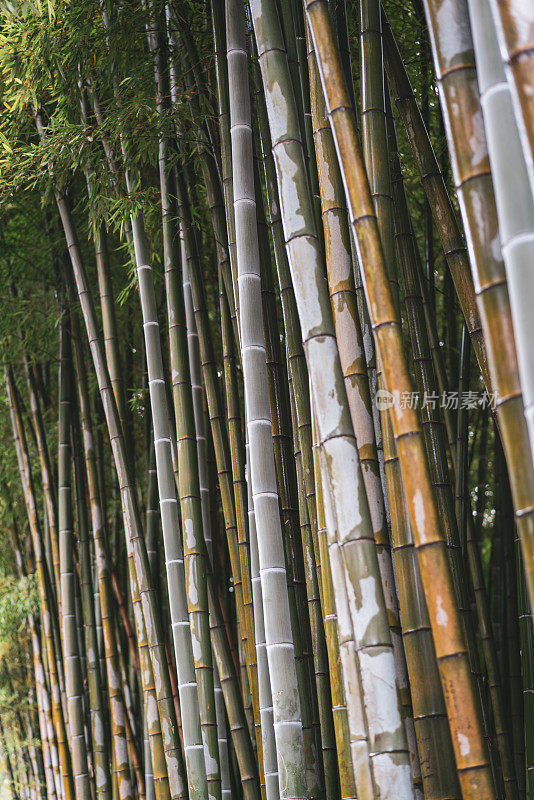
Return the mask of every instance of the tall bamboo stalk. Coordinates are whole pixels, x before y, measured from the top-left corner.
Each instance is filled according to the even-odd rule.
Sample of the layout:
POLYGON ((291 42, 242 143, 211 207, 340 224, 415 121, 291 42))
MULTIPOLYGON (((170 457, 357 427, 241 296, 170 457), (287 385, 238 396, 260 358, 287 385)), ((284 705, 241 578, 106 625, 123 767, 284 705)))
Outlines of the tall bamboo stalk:
POLYGON ((105 518, 103 513, 96 466, 93 430, 89 402, 86 372, 81 350, 78 317, 72 314, 71 319, 74 358, 76 371, 80 420, 81 424, 84 456, 92 524, 92 536, 94 544, 104 638, 106 671, 110 716, 111 739, 114 769, 118 787, 120 800, 130 800, 133 796, 133 788, 130 781, 125 725, 125 708, 120 682, 114 621, 114 608, 111 585, 105 518))
POLYGON ((226 2, 226 20, 234 201, 243 375, 245 391, 245 414, 250 450, 250 478, 257 535, 267 654, 273 706, 273 720, 278 763, 280 797, 306 797, 314 788, 306 786, 305 753, 291 623, 285 561, 279 512, 269 400, 267 369, 262 314, 260 265, 253 164, 253 146, 244 15, 236 0, 226 2))
POLYGON ((57 499, 51 462, 44 427, 34 371, 24 355, 24 367, 30 400, 30 406, 37 444, 41 469, 41 476, 46 505, 47 519, 52 552, 52 558, 55 588, 58 600, 58 613, 61 618, 61 603, 59 573, 59 553, 57 507, 57 499))
POLYGON ((445 257, 471 338, 474 349, 486 387, 491 393, 491 386, 488 373, 487 360, 466 247, 436 158, 399 51, 389 24, 383 12, 383 30, 384 54, 388 77, 395 104, 404 124, 414 159, 437 227, 445 257))
POLYGON ((91 559, 86 501, 85 468, 77 416, 77 407, 71 410, 72 423, 71 430, 75 484, 75 501, 78 542, 79 579, 82 609, 89 711, 91 724, 91 735, 95 789, 98 799, 107 800, 111 797, 111 778, 106 743, 102 685, 100 670, 91 569, 91 559))
POLYGON ((254 158, 254 180, 256 192, 256 211, 260 259, 261 283, 266 359, 276 475, 279 495, 288 584, 288 594, 301 709, 307 774, 311 796, 324 793, 326 787, 322 762, 318 755, 321 751, 321 736, 318 706, 317 689, 315 685, 312 642, 306 581, 306 566, 299 534, 298 501, 296 469, 291 438, 291 411, 287 386, 287 373, 283 361, 270 253, 270 245, 257 158, 254 158))
MULTIPOLYGON (((159 713, 163 721, 159 735, 163 736, 164 748, 173 788, 173 796, 180 796, 183 790, 180 753, 176 727, 164 725, 168 716, 172 721, 175 714, 169 705, 172 701, 165 655, 161 632, 161 625, 151 581, 149 564, 141 524, 137 499, 128 464, 121 426, 111 386, 102 343, 98 333, 93 303, 69 207, 64 196, 58 194, 56 198, 61 217, 85 324, 107 424, 119 486, 124 520, 131 588, 140 657, 144 660, 141 666, 141 674, 146 703, 152 702, 151 690, 155 687, 159 713), (150 656, 151 669, 147 664, 145 656, 150 656), (157 683, 151 685, 156 672, 158 677, 157 683)), ((162 775, 162 782, 167 777, 162 775)))
POLYGON ((491 1, 490 6, 500 45, 508 73, 508 84, 511 90, 515 120, 519 130, 521 143, 532 192, 534 193, 534 105, 531 89, 534 77, 534 63, 532 54, 534 43, 534 22, 529 8, 514 0, 501 0, 497 2, 491 1))
MULTIPOLYGON (((183 553, 172 462, 169 416, 161 352, 161 346, 151 267, 142 217, 138 216, 131 219, 135 246, 140 299, 142 307, 155 449, 162 528, 163 532, 171 617, 175 652, 178 671, 181 705, 184 710, 183 721, 185 756, 190 794, 194 797, 204 797, 207 791, 207 778, 200 722, 197 687, 194 678, 193 631, 189 632, 183 553)), ((200 644, 200 640, 196 640, 195 647, 200 644)), ((168 702, 172 702, 172 696, 168 696, 168 702)))
MULTIPOLYGON (((405 409, 393 404, 392 423, 402 471, 410 516, 436 648, 462 790, 466 798, 491 798, 495 796, 475 691, 472 681, 439 514, 434 500, 419 421, 413 409, 405 409)), ((345 86, 339 57, 336 50, 326 4, 321 0, 312 0, 307 6, 308 18, 315 46, 328 112, 343 175, 348 205, 360 256, 371 320, 387 388, 411 392, 411 384, 403 351, 399 324, 395 312, 368 183, 357 138, 355 122, 345 86)))
POLYGON ((60 556, 61 595, 63 599, 61 616, 63 653, 65 661, 65 679, 74 784, 77 800, 82 800, 88 795, 90 788, 84 724, 84 715, 82 699, 82 675, 79 652, 75 604, 75 582, 73 548, 73 527, 71 479, 72 459, 70 428, 71 420, 72 386, 71 353, 70 332, 67 321, 64 317, 60 324, 59 420, 58 453, 58 528, 60 556))
MULTIPOLYGON (((173 222, 176 200, 171 184, 173 174, 168 165, 168 141, 162 136, 159 141, 159 169, 164 245, 164 255, 174 414, 176 429, 179 479, 178 490, 181 513, 185 575, 185 598, 189 616, 191 655, 197 687, 196 693, 185 684, 194 683, 188 664, 183 666, 186 631, 176 631, 177 618, 172 620, 184 718, 184 742, 186 746, 186 758, 195 758, 193 747, 202 741, 204 746, 204 763, 201 772, 206 775, 208 793, 216 800, 222 795, 216 724, 212 658, 209 625, 206 574, 206 547, 203 535, 195 425, 187 345, 187 333, 181 281, 179 275, 179 244, 173 222), (198 707, 202 738, 198 740, 193 721, 185 717, 195 714, 195 703, 198 707)), ((167 413, 159 336, 159 329, 152 281, 144 280, 144 290, 150 297, 141 298, 147 346, 147 367, 152 409, 157 472, 159 476, 162 468, 170 469, 170 441, 165 457, 158 451, 158 438, 168 435, 162 426, 157 431, 155 417, 167 413), (151 340, 151 353, 148 344, 149 335, 151 340)), ((150 18, 156 32, 149 35, 149 42, 153 53, 158 106, 158 112, 162 117, 167 107, 168 84, 160 43, 157 36, 158 20, 150 18)), ((167 503, 173 505, 171 493, 164 498, 162 492, 163 477, 159 477, 161 515, 164 541, 168 535, 167 503)), ((198 791, 202 791, 200 780, 196 773, 197 766, 188 762, 189 782, 198 791)), ((139 254, 140 243, 136 243, 136 263, 148 264, 148 253, 139 254)), ((179 536, 178 507, 173 514, 174 536, 179 536)), ((171 617, 174 613, 173 604, 178 586, 170 587, 171 595, 171 617)), ((135 243, 138 222, 131 220, 135 243)), ((180 566, 174 579, 182 579, 180 566)))
POLYGON ((412 793, 408 753, 394 674, 393 654, 370 519, 347 402, 334 332, 329 297, 322 277, 324 266, 316 234, 313 207, 306 178, 296 110, 290 89, 287 61, 275 6, 270 3, 252 3, 251 7, 269 118, 286 246, 297 302, 317 421, 319 438, 328 468, 325 476, 330 514, 328 528, 329 542, 335 545, 339 542, 351 603, 351 610, 366 705, 371 708, 383 707, 385 716, 368 713, 374 777, 385 794, 395 781, 397 790, 409 797, 412 793), (384 676, 388 691, 376 692, 376 669, 384 676), (360 624, 359 619, 369 614, 374 624, 360 624), (330 374, 332 383, 327 391, 324 374, 330 374), (355 501, 358 509, 357 524, 353 519, 355 501), (350 496, 352 513, 345 507, 350 496))
MULTIPOLYGON (((240 632, 246 651, 247 672, 251 690, 255 725, 259 737, 259 706, 253 620, 251 599, 250 565, 243 507, 243 496, 240 488, 240 502, 235 503, 232 487, 232 468, 228 435, 222 417, 220 392, 215 369, 215 361, 207 314, 204 285, 202 280, 197 242, 193 229, 184 176, 177 172, 177 192, 179 204, 179 216, 183 220, 182 233, 193 302, 194 314, 197 330, 203 376, 216 461, 223 513, 236 598, 236 608, 240 632)), ((261 738, 257 738, 260 779, 263 773, 261 750, 261 738)))
MULTIPOLYGON (((503 257, 494 268, 489 258, 482 265, 473 259, 479 302, 484 309, 484 327, 495 385, 498 395, 496 412, 508 466, 531 606, 534 602, 534 524, 532 518, 534 475, 532 460, 534 434, 532 410, 533 394, 530 340, 532 336, 530 314, 524 299, 529 290, 530 270, 526 267, 534 252, 534 203, 526 174, 513 113, 510 91, 499 56, 495 32, 488 6, 469 2, 473 31, 473 42, 475 49, 479 93, 474 89, 476 100, 481 106, 485 128, 484 138, 494 179, 495 201, 503 257), (509 336, 496 336, 495 312, 492 308, 502 308, 499 317, 499 328, 510 330, 509 336), (489 290, 498 280, 504 288, 489 290), (510 175, 514 176, 512 192, 508 185, 510 175), (490 306, 490 298, 485 299, 486 293, 496 295, 490 306), (510 342, 504 353, 503 342, 510 342)), ((477 220, 470 206, 464 201, 466 215, 470 214, 474 226, 477 220)), ((456 151, 458 144, 455 137, 450 144, 452 151, 456 151)))
POLYGON ((52 717, 56 736, 61 768, 61 777, 63 785, 63 795, 66 800, 74 800, 75 795, 70 752, 67 738, 65 718, 61 700, 61 693, 58 672, 58 662, 56 655, 53 629, 57 627, 57 621, 54 617, 54 609, 51 603, 50 582, 44 557, 42 541, 27 444, 22 422, 21 412, 11 369, 5 366, 4 375, 8 396, 13 433, 17 454, 17 458, 31 535, 39 588, 40 602, 46 647, 52 706, 52 717))
MULTIPOLYGON (((317 156, 326 247, 326 266, 334 324, 351 418, 356 440, 370 512, 382 584, 395 656, 396 672, 403 710, 403 715, 411 750, 414 781, 420 783, 420 771, 414 738, 413 724, 404 652, 400 635, 400 621, 387 528, 387 524, 374 431, 371 399, 353 277, 349 227, 341 177, 337 164, 334 143, 326 115, 323 96, 313 50, 310 45, 309 55, 312 96, 312 114, 317 156)), ((380 199, 385 204, 387 197, 383 191, 380 199)))

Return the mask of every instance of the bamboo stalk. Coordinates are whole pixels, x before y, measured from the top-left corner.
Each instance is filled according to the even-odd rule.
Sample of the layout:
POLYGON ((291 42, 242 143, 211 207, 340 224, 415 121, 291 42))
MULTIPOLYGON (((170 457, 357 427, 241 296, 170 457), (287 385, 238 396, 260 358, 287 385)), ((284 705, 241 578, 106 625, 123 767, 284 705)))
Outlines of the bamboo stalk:
MULTIPOLYGON (((207 792, 207 779, 199 711, 197 688, 195 681, 193 646, 200 645, 200 640, 193 641, 194 631, 188 632, 187 598, 185 585, 184 562, 175 486, 173 475, 169 418, 161 352, 161 345, 152 275, 143 218, 140 214, 131 219, 136 257, 139 292, 142 309, 155 449, 161 519, 165 550, 165 555, 172 629, 179 684, 181 706, 184 710, 183 721, 185 758, 190 796, 203 798, 207 792)), ((168 670, 164 669, 168 688, 165 699, 168 707, 172 700, 168 670)), ((129 190, 133 192, 133 184, 129 184, 129 190)))
POLYGON ((312 641, 308 608, 304 556, 299 534, 298 497, 295 460, 291 439, 291 411, 287 386, 287 374, 282 357, 270 252, 270 246, 257 159, 254 157, 254 179, 256 194, 256 212, 260 261, 262 302, 268 383, 275 467, 280 504, 286 567, 288 575, 288 594, 302 718, 306 765, 311 796, 324 793, 326 787, 323 764, 318 755, 321 751, 321 736, 317 695, 314 677, 312 641))
POLYGON ((82 700, 82 675, 78 645, 75 605, 75 581, 73 551, 73 527, 71 473, 71 460, 72 456, 70 435, 72 391, 71 354, 70 332, 67 321, 63 318, 60 324, 59 408, 58 461, 58 529, 60 556, 60 569, 62 608, 62 633, 63 655, 65 662, 65 678, 74 787, 77 800, 82 800, 89 794, 90 786, 84 726, 84 716, 82 700))
POLYGON ((532 191, 534 194, 534 106, 530 89, 533 82, 533 71, 534 25, 530 11, 515 0, 504 0, 504 2, 490 2, 490 8, 497 32, 501 51, 507 68, 507 81, 511 91, 515 120, 519 130, 522 148, 532 191))
MULTIPOLYGON (((326 244, 326 266, 334 324, 352 424, 355 434, 376 547, 382 585, 395 657, 396 675, 400 693, 404 722, 411 747, 412 768, 415 784, 420 783, 420 771, 414 737, 411 703, 405 659, 400 632, 399 610, 397 601, 378 458, 374 433, 372 409, 362 336, 353 279, 349 228, 341 178, 338 167, 334 144, 328 121, 313 49, 309 44, 310 83, 312 88, 312 114, 320 183, 321 200, 326 244)), ((382 191, 381 200, 385 205, 386 195, 382 191)))
MULTIPOLYGON (((254 635, 254 623, 250 601, 251 590, 248 548, 243 515, 237 514, 231 483, 232 467, 229 457, 228 435, 222 419, 220 392, 216 374, 212 340, 210 334, 197 246, 192 226, 191 217, 183 175, 177 173, 177 192, 179 204, 179 216, 183 220, 182 230, 188 273, 190 281, 201 359, 203 377, 209 413, 210 425, 214 445, 217 471, 225 526, 236 598, 236 607, 240 631, 246 649, 247 671, 251 690, 255 724, 259 733, 259 703, 258 699, 254 635)), ((262 782, 261 740, 257 739, 260 778, 262 782)))
MULTIPOLYGON (((183 558, 185 570, 185 599, 189 617, 190 639, 187 645, 183 640, 188 631, 177 630, 178 618, 174 619, 173 595, 180 587, 169 585, 175 652, 179 675, 181 703, 184 710, 183 726, 190 791, 206 791, 217 800, 222 795, 216 722, 212 656, 209 627, 206 573, 206 547, 203 535, 195 425, 187 345, 187 333, 182 288, 179 276, 179 250, 173 222, 176 212, 171 183, 172 173, 168 165, 168 141, 162 136, 159 140, 159 170, 164 246, 165 279, 174 412, 177 440, 178 468, 178 488, 183 534, 183 558), (204 764, 201 773, 206 776, 207 786, 205 790, 197 772, 195 746, 204 742, 204 764), (191 647, 190 655, 197 687, 195 692, 187 685, 193 682, 190 667, 183 664, 185 647, 191 647), (190 716, 196 716, 195 705, 197 704, 202 735, 200 739, 190 716)), ((159 486, 162 524, 164 540, 168 537, 168 506, 173 507, 175 494, 168 491, 163 497, 161 469, 171 472, 170 443, 165 458, 159 451, 164 445, 157 440, 169 434, 160 423, 168 413, 163 391, 159 391, 164 384, 155 296, 152 281, 139 278, 140 294, 144 286, 145 297, 141 296, 146 342, 148 378, 152 409, 157 472, 160 477, 159 486)), ((155 34, 149 34, 149 43, 153 54, 157 92, 158 112, 162 117, 167 107, 168 84, 160 45, 155 34)), ((148 264, 148 252, 137 253, 141 243, 136 243, 136 256, 140 275, 140 263, 148 264)), ((171 523, 174 537, 180 536, 177 506, 171 523)), ((136 235, 136 221, 132 219, 134 242, 136 235)), ((150 275, 151 270, 143 265, 144 274, 150 275)), ((181 566, 179 572, 173 580, 181 580, 181 566)), ((153 20, 154 29, 158 30, 157 20, 153 20)))
POLYGON ((383 36, 385 61, 391 89, 397 109, 405 127, 415 162, 432 211, 449 271, 453 279, 456 291, 468 329, 486 388, 491 394, 491 386, 487 364, 487 360, 466 247, 433 150, 418 107, 399 51, 387 19, 383 13, 383 36))
MULTIPOLYGON (((484 332, 488 342, 488 351, 497 394, 496 414, 507 462, 531 606, 534 607, 534 531, 532 515, 534 492, 532 406, 531 356, 526 341, 531 339, 529 314, 524 304, 524 293, 528 291, 529 270, 524 268, 534 253, 534 204, 526 176, 517 130, 514 120, 510 91, 499 56, 496 39, 488 7, 469 2, 472 23, 476 62, 480 99, 475 85, 473 92, 482 109, 489 159, 494 180, 495 202, 503 256, 495 265, 488 257, 482 264, 473 259, 478 297, 483 314, 484 332), (513 174, 513 192, 505 185, 513 174), (508 334, 496 337, 497 326, 508 334), (506 352, 502 350, 503 342, 509 342, 506 352), (503 287, 490 289, 499 284, 503 287)), ((465 213, 471 212, 473 226, 478 222, 466 202, 465 213)), ((453 151, 458 145, 450 139, 453 151)))
MULTIPOLYGON (((219 622, 221 614, 218 602, 213 598, 210 602, 210 624, 213 653, 215 658, 214 671, 214 683, 219 750, 221 765, 222 793, 223 797, 230 791, 225 785, 230 783, 227 727, 221 700, 227 709, 229 724, 236 753, 244 793, 247 797, 259 795, 259 785, 256 760, 249 734, 227 636, 222 637, 223 622, 219 622)), ((209 561, 214 564, 213 546, 210 515, 206 449, 206 435, 202 395, 200 353, 196 328, 190 283, 182 247, 182 271, 188 354, 190 370, 199 475, 199 485, 204 536, 209 561)), ((208 600, 214 579, 212 566, 208 578, 208 600)), ((220 278, 220 290, 222 290, 222 278, 220 278)), ((228 310, 228 328, 230 323, 228 310)))
MULTIPOLYGON (((393 404, 392 421, 404 482, 412 527, 432 628, 460 779, 465 798, 494 798, 494 791, 475 691, 472 680, 438 511, 433 495, 419 422, 413 409, 405 409, 393 404)), ((347 201, 361 260, 370 315, 383 369, 386 389, 411 392, 411 385, 402 348, 399 324, 395 313, 369 188, 357 139, 354 117, 351 111, 326 5, 322 0, 313 0, 307 4, 308 19, 314 42, 330 121, 344 178, 347 201), (324 68, 327 58, 329 65, 327 74, 324 68)))
POLYGON ((244 15, 236 0, 226 0, 227 51, 230 94, 230 127, 232 150, 234 201, 243 376, 245 391, 245 416, 250 450, 250 480, 255 518, 265 627, 265 635, 273 708, 273 722, 277 753, 280 796, 293 798, 304 797, 316 788, 306 785, 305 752, 290 613, 285 561, 279 512, 269 401, 267 369, 262 317, 260 264, 253 165, 253 142, 247 66, 245 23, 244 15))
POLYGON ((78 556, 80 575, 80 587, 82 607, 89 708, 91 724, 91 737, 94 765, 93 769, 96 795, 103 800, 111 799, 111 780, 105 733, 105 721, 95 618, 94 597, 92 582, 86 499, 86 490, 84 472, 83 451, 80 440, 77 415, 75 406, 71 413, 72 422, 71 429, 75 484, 75 505, 77 513, 78 556))
POLYGON ((125 708, 120 682, 114 619, 114 606, 112 594, 108 550, 106 540, 106 524, 103 512, 96 465, 93 431, 89 402, 86 373, 81 350, 81 343, 78 319, 73 313, 71 319, 74 358, 76 371, 79 409, 85 465, 92 523, 92 536, 94 544, 104 638, 104 649, 110 716, 111 738, 114 772, 118 787, 120 800, 130 800, 133 796, 133 788, 130 781, 125 725, 125 708))
MULTIPOLYGON (((454 565, 453 574, 464 578, 457 577, 455 583, 458 600, 464 623, 467 640, 470 644, 471 671, 476 675, 480 697, 484 699, 484 690, 474 633, 470 598, 466 589, 467 575, 463 565, 462 553, 468 552, 469 576, 474 587, 479 628, 484 631, 483 647, 487 668, 492 673, 491 686, 492 707, 499 722, 499 743, 504 759, 508 759, 500 684, 495 668, 495 655, 492 641, 491 622, 486 603, 484 586, 481 580, 481 564, 478 546, 474 541, 471 509, 466 507, 464 540, 460 542, 453 505, 451 476, 454 472, 456 445, 450 448, 449 459, 452 467, 449 472, 443 426, 438 409, 434 408, 437 395, 436 377, 433 373, 418 285, 423 285, 421 261, 413 233, 399 159, 395 133, 390 116, 390 134, 393 183, 397 212, 395 222, 399 258, 401 285, 405 298, 414 362, 416 383, 421 401, 421 420, 431 471, 431 477, 446 533, 450 561, 454 565)), ((435 372, 444 370, 439 359, 434 359, 435 372)), ((427 316, 428 330, 432 330, 432 321, 427 316)), ((443 376, 438 382, 438 386, 445 385, 443 376)), ((489 731, 489 720, 485 720, 485 726, 489 731)), ((459 386, 459 397, 464 399, 459 386)), ((483 713, 487 703, 483 700, 483 713)))
MULTIPOLYGON (((259 66, 255 60, 253 64, 255 75, 255 91, 254 96, 259 128, 262 161, 264 169, 268 211, 285 332, 287 356, 288 374, 295 399, 295 411, 297 415, 297 425, 304 477, 307 505, 315 556, 315 561, 319 562, 313 465, 311 434, 311 422, 308 389, 308 375, 303 347, 299 331, 298 313, 293 289, 284 239, 278 196, 278 189, 265 98, 262 90, 259 66)), ((322 585, 319 581, 319 591, 322 592, 322 585)))
POLYGON ((34 372, 24 355, 24 369, 30 400, 30 406, 37 443, 40 463, 43 491, 45 498, 48 526, 52 552, 52 559, 54 578, 54 583, 58 600, 58 614, 61 619, 61 604, 59 570, 59 554, 57 508, 57 498, 49 452, 44 427, 35 378, 34 372))
POLYGON ((326 797, 336 796, 339 790, 347 792, 346 784, 341 789, 338 768, 347 769, 344 759, 348 756, 350 765, 350 754, 347 753, 348 739, 343 741, 344 750, 338 762, 336 750, 336 730, 335 709, 338 698, 333 699, 333 687, 330 683, 328 653, 324 627, 312 535, 305 492, 300 442, 298 434, 294 395, 290 384, 291 406, 291 415, 293 423, 293 438, 298 484, 299 515, 305 562, 305 574, 314 660, 315 677, 318 699, 318 708, 321 730, 321 741, 325 781, 326 797))
POLYGON ((271 131, 286 245, 298 307, 305 353, 308 366, 321 446, 325 453, 326 479, 329 512, 328 523, 329 543, 340 549, 352 604, 351 611, 366 704, 370 708, 384 707, 385 717, 369 712, 370 738, 373 753, 374 778, 386 793, 386 785, 396 782, 397 791, 408 797, 412 794, 406 738, 400 714, 391 642, 369 514, 336 344, 328 294, 322 278, 324 267, 316 235, 313 208, 306 177, 294 103, 291 95, 286 56, 275 6, 271 3, 254 3, 251 7, 271 131), (377 686, 372 676, 378 668, 384 676, 388 691, 376 692, 377 686), (359 626, 359 613, 371 614, 374 625, 359 626), (283 99, 282 114, 277 108, 279 91, 283 99), (332 377, 326 390, 325 373, 332 377), (359 511, 354 525, 354 503, 359 511), (388 719, 386 734, 381 720, 388 719), (351 512, 345 507, 350 496, 351 512), (367 605, 372 597, 372 611, 367 605))
POLYGON ((333 706, 336 726, 336 738, 340 768, 340 789, 350 797, 372 798, 375 792, 370 761, 369 735, 365 719, 363 695, 347 594, 337 542, 329 543, 324 500, 320 449, 314 412, 312 407, 312 432, 314 451, 315 496, 317 505, 317 518, 321 565, 321 577, 323 585, 323 614, 329 658, 333 702, 338 699, 339 705, 333 706))
MULTIPOLYGON (((168 673, 162 640, 160 620, 151 583, 146 545, 143 537, 137 500, 130 474, 121 427, 113 394, 101 339, 98 334, 93 304, 69 207, 63 195, 57 195, 57 201, 67 242, 77 289, 80 301, 110 438, 120 492, 124 521, 131 589, 140 658, 145 705, 152 702, 154 688, 157 694, 158 711, 164 721, 169 714, 171 721, 174 716, 174 710, 169 710, 170 696, 168 673), (154 672, 158 673, 158 684, 153 684, 154 672), (145 659, 150 656, 150 667, 145 659)), ((177 741, 176 725, 155 730, 155 737, 164 736, 164 746, 173 785, 173 796, 180 796, 182 791, 180 750, 177 741)), ((168 778, 164 767, 161 772, 162 787, 168 778)), ((156 766, 153 759, 155 775, 156 766)))
POLYGON ((20 475, 24 495, 31 535, 39 587, 41 609, 46 647, 52 706, 52 716, 58 747, 64 800, 75 800, 73 777, 58 675, 58 662, 56 656, 53 628, 58 626, 54 616, 54 610, 51 605, 50 584, 43 552, 42 541, 27 445, 22 422, 21 413, 12 372, 8 367, 4 367, 4 375, 7 391, 20 475))

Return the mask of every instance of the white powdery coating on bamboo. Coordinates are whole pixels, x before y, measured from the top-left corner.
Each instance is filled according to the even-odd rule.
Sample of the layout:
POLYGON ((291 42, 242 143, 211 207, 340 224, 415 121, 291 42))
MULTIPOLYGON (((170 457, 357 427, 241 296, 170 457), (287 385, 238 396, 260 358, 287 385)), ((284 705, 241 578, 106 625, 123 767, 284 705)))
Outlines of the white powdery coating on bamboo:
POLYGON ((361 599, 361 604, 358 608, 355 598, 351 582, 348 583, 348 587, 353 620, 354 632, 357 642, 361 642, 365 637, 369 625, 380 611, 376 596, 376 581, 374 577, 370 576, 359 581, 359 588, 361 599))
POLYGON ((395 733, 402 724, 398 701, 394 663, 390 650, 386 651, 374 652, 361 651, 359 655, 367 716, 371 745, 374 738, 387 733, 395 733))
POLYGON ((392 756, 386 754, 373 757, 373 766, 375 779, 380 789, 380 800, 410 800, 414 797, 414 792, 410 767, 407 765, 399 765, 392 756))
POLYGON ((470 745, 467 736, 459 732, 458 732, 457 736, 459 749, 461 756, 465 757, 469 754, 470 750, 470 745))

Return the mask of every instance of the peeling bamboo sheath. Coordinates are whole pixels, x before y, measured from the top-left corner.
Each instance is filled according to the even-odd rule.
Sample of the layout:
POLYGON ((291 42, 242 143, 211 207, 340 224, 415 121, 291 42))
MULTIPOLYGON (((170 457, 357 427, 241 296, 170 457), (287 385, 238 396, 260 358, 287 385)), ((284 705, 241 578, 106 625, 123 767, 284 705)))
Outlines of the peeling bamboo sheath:
MULTIPOLYGON (((406 492, 411 523, 428 607, 462 789, 465 798, 490 800, 495 796, 485 743, 479 720, 478 704, 471 676, 438 512, 434 501, 419 422, 413 410, 393 406, 392 421, 406 492)), ((368 184, 357 139, 354 118, 333 39, 327 4, 322 0, 311 0, 306 7, 315 47, 330 120, 342 170, 349 209, 358 247, 371 319, 383 370, 385 387, 410 392, 412 388, 403 353, 399 324, 395 314, 368 184)))

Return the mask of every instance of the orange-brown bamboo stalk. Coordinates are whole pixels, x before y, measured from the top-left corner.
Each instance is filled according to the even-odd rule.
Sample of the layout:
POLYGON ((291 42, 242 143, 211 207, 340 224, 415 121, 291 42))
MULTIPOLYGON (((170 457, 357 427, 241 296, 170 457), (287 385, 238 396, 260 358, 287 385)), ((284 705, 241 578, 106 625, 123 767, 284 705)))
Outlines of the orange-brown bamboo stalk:
MULTIPOLYGON (((395 402, 392 407, 392 424, 404 481, 409 511, 436 649, 462 791, 466 800, 493 800, 495 793, 481 721, 477 697, 470 671, 466 647, 446 550, 446 543, 432 488, 420 424, 414 409, 395 402)), ((357 135, 355 119, 348 94, 325 0, 307 0, 306 9, 313 38, 330 120, 343 175, 347 200, 359 253, 371 321, 382 366, 385 386, 389 392, 412 392, 413 387, 406 364, 399 321, 395 311, 371 196, 357 135)))

